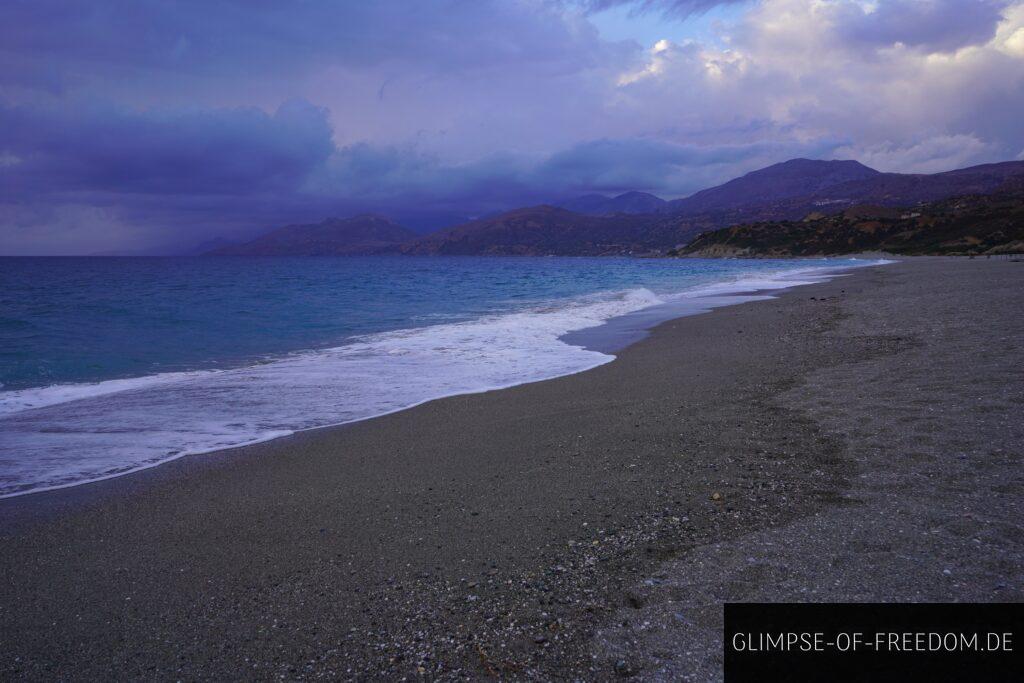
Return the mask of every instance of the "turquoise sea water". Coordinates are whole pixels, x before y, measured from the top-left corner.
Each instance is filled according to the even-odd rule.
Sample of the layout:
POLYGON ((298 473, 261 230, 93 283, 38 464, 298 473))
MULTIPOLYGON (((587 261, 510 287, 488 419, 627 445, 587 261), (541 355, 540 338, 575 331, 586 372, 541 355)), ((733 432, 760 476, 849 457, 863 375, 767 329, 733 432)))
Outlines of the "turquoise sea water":
POLYGON ((562 337, 650 307, 707 293, 778 287, 794 276, 809 277, 822 269, 866 264, 848 260, 755 261, 555 258, 0 258, 0 497, 113 476, 178 457, 271 438, 299 430, 367 418, 450 394, 485 390, 577 372, 613 359, 610 355, 562 341, 562 337))

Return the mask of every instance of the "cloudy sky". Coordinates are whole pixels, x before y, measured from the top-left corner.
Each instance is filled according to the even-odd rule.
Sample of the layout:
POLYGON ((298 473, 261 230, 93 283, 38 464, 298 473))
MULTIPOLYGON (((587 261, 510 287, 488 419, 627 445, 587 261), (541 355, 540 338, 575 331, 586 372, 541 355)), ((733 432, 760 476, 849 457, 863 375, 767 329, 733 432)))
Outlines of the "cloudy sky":
POLYGON ((673 198, 791 157, 853 158, 884 171, 929 172, 1024 156, 1024 0, 374 0, 97 0, 5 0, 0 6, 0 254, 24 254, 173 251, 219 236, 237 240, 277 225, 369 210, 383 212, 420 229, 471 215, 594 192, 614 193, 637 188, 673 198))

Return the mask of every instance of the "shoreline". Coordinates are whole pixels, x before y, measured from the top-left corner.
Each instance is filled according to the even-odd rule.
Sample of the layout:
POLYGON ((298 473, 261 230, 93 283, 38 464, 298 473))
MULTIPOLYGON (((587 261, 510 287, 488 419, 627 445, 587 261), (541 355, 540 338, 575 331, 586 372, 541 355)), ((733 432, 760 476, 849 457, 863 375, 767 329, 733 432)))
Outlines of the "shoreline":
MULTIPOLYGON (((185 458, 244 448, 315 430, 336 428, 386 416, 446 398, 497 391, 586 372, 615 360, 615 354, 648 336, 653 328, 669 320, 706 313, 717 308, 772 298, 773 294, 809 284, 828 281, 863 267, 876 267, 897 261, 878 258, 878 263, 850 266, 813 266, 766 274, 768 283, 786 283, 803 275, 803 280, 777 286, 744 288, 738 286, 749 281, 745 278, 699 286, 675 294, 672 300, 613 317, 596 326, 573 330, 558 337, 560 342, 605 355, 599 362, 562 374, 434 396, 373 415, 299 429, 282 431, 237 444, 177 453, 164 459, 92 478, 0 494, 0 500, 40 494, 93 484, 124 476, 129 476, 185 458)), ((106 384, 155 383, 220 371, 182 370, 162 375, 122 378, 97 382, 94 386, 106 384)), ((63 385, 72 390, 89 385, 63 385)), ((868 255, 851 255, 850 259, 859 259, 868 255)), ((56 387, 39 387, 34 390, 48 390, 56 387)), ((116 393, 124 389, 112 389, 110 393, 116 393)))
POLYGON ((416 676, 456 679, 490 676, 611 678, 635 672, 646 678, 715 678, 714 613, 727 598, 800 599, 799 588, 815 587, 814 599, 844 598, 847 584, 860 599, 1020 599, 1019 474, 1006 459, 1021 429, 1010 421, 980 424, 989 450, 975 450, 957 412, 938 423, 912 411, 929 388, 906 373, 924 373, 941 397, 983 391, 990 405, 972 421, 1008 416, 1021 397, 1014 383, 999 384, 1020 341, 1020 315, 997 315, 1020 301, 1021 271, 1013 264, 928 259, 857 270, 829 282, 787 289, 774 298, 666 321, 615 359, 590 371, 496 391, 445 398, 383 417, 192 458, 96 484, 0 500, 0 572, 1 672, 23 678, 157 677, 350 678, 416 676), (869 476, 893 477, 892 459, 859 452, 878 439, 851 431, 871 415, 878 438, 918 444, 903 469, 937 467, 965 477, 959 454, 971 454, 971 491, 930 487, 934 474, 898 486, 903 515, 878 515, 869 476), (870 525, 893 519, 929 531, 954 503, 999 533, 927 534, 908 531, 901 546, 870 525), (910 589, 908 579, 932 575, 932 556, 916 550, 924 542, 948 543, 934 559, 962 572, 955 559, 979 551, 967 580, 910 589), (800 561, 789 557, 783 577, 744 562, 784 552, 834 563, 790 586, 800 561), (843 549, 843 535, 862 528, 875 542, 863 552, 843 549), (881 553, 896 553, 879 566, 900 573, 887 584, 869 581, 881 553), (797 533, 803 524, 823 524, 837 514, 847 526, 797 533), (751 552, 744 545, 765 534, 774 540, 751 552), (972 350, 970 367, 948 361, 972 350), (935 454, 926 451, 924 432, 936 440, 935 454), (952 381, 969 369, 973 382, 952 381), (831 583, 838 566, 846 583, 831 583), (927 348, 935 367, 919 357, 927 348))

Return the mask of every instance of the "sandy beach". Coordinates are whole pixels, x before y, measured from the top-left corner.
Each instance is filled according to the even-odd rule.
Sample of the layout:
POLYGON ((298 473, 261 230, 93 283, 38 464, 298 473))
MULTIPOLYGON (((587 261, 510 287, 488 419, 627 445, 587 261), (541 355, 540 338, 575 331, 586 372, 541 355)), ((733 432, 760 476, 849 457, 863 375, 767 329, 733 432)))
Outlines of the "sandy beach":
POLYGON ((373 420, 299 434, 259 445, 179 460, 117 479, 0 501, 0 674, 6 680, 453 679, 465 678, 711 680, 721 677, 721 605, 727 601, 1016 601, 1024 600, 1024 371, 1024 264, 1007 260, 923 258, 851 272, 830 282, 787 290, 774 298, 665 322, 608 364, 577 375, 487 393, 447 398, 373 420))

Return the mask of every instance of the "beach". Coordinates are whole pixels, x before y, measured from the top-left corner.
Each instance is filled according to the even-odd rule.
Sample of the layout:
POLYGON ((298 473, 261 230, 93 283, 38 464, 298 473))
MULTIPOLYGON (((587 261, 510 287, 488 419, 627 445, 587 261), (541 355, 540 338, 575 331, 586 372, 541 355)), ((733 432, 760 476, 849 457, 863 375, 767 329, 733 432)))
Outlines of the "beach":
POLYGON ((0 500, 0 671, 5 679, 459 679, 463 678, 713 680, 721 675, 721 605, 727 601, 1021 601, 1024 597, 1024 472, 1021 467, 1024 329, 1024 264, 1008 260, 922 258, 849 272, 829 282, 788 289, 774 297, 665 322, 609 363, 575 375, 479 394, 448 397, 371 420, 297 434, 258 445, 179 459, 156 468, 77 487, 0 500))

